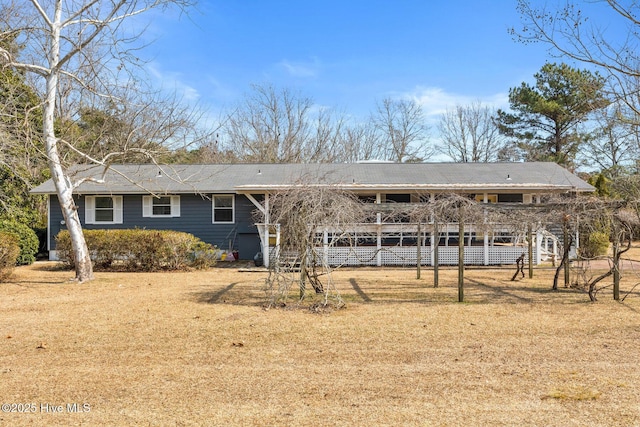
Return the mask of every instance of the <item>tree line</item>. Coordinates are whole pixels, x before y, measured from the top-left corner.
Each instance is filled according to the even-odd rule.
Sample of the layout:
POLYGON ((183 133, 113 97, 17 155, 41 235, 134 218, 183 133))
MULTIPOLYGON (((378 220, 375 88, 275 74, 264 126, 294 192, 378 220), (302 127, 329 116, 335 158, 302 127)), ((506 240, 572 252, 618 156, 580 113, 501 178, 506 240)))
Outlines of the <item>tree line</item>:
MULTIPOLYGON (((509 89, 509 109, 501 110, 478 102, 449 108, 435 126, 428 126, 422 106, 412 98, 385 98, 376 102, 367 118, 356 118, 335 109, 319 107, 305 94, 267 84, 257 84, 213 125, 205 113, 151 87, 138 53, 144 46, 140 31, 122 23, 169 7, 185 12, 193 5, 191 0, 136 0, 132 1, 78 0, 48 2, 20 0, 0 3, 0 218, 11 218, 33 226, 44 224, 44 201, 29 197, 28 189, 52 177, 73 240, 77 258, 87 257, 72 193, 81 182, 74 177, 69 165, 86 163, 108 167, 112 163, 305 162, 349 162, 372 159, 399 162, 416 162, 440 159, 462 162, 517 161, 554 161, 572 170, 594 171, 594 181, 602 194, 612 191, 611 181, 636 176, 636 161, 640 149, 638 112, 637 21, 633 18, 639 6, 616 1, 606 2, 610 9, 630 30, 625 42, 617 45, 590 23, 588 14, 570 2, 563 8, 555 10, 538 9, 526 0, 517 3, 524 28, 511 31, 518 42, 546 42, 559 55, 587 68, 552 62, 544 64, 531 82, 509 89)), ((92 277, 90 267, 79 279, 92 277)))

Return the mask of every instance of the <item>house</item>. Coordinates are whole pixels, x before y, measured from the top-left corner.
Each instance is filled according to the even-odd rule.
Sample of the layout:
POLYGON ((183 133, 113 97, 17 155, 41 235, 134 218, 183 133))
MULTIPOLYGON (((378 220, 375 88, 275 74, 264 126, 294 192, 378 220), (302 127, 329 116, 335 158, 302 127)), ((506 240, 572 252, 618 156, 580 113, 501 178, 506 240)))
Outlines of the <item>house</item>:
MULTIPOLYGON (((366 162, 351 164, 298 164, 114 165, 107 169, 96 166, 79 166, 73 169, 72 180, 82 183, 73 192, 84 229, 134 228, 169 229, 191 233, 203 240, 224 249, 237 250, 241 259, 252 259, 257 252, 265 253, 267 264, 270 247, 274 245, 273 224, 269 224, 268 207, 269 195, 302 182, 317 185, 336 185, 374 203, 419 203, 425 196, 452 192, 470 195, 480 202, 538 204, 544 195, 555 193, 581 193, 594 191, 593 187, 555 163, 378 163, 366 162)), ((415 224, 378 224, 375 228, 378 235, 377 244, 362 248, 363 254, 346 253, 344 248, 335 248, 336 263, 354 264, 367 257, 372 264, 383 265, 416 262, 415 249, 403 246, 412 234, 415 247, 415 224), (383 253, 379 250, 381 245, 394 246, 383 253)), ((48 194, 48 245, 50 259, 56 259, 55 237, 65 226, 53 183, 50 179, 32 190, 33 194, 48 194)), ((477 255, 470 251, 464 262, 480 264, 511 263, 522 254, 522 249, 513 250, 505 256, 492 256, 490 250, 492 245, 486 238, 477 255)), ((448 255, 445 238, 440 258, 441 263, 457 263, 457 250, 448 255)), ((536 261, 540 262, 543 246, 549 245, 544 236, 538 236, 536 243, 536 261)), ((440 239, 426 239, 427 244, 438 246, 440 239)), ((494 249, 506 254, 508 250, 502 247, 494 249)))

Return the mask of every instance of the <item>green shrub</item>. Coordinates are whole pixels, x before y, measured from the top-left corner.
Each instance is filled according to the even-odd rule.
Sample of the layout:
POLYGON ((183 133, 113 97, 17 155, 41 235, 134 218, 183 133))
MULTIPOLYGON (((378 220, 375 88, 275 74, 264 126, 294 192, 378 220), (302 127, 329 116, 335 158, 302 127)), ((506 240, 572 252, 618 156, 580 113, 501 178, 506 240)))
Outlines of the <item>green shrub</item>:
MULTIPOLYGON (((84 230, 84 234, 92 261, 96 270, 115 269, 130 271, 141 271, 176 270, 194 268, 205 268, 215 265, 219 253, 215 247, 203 242, 191 234, 166 230, 124 229, 115 230, 84 230)), ((74 264, 69 234, 66 230, 60 232, 56 238, 56 247, 59 259, 73 268, 74 264)))
POLYGON ((190 264, 192 268, 201 269, 208 268, 214 266, 219 258, 220 258, 221 252, 217 247, 198 240, 194 245, 193 245, 189 254, 190 260, 190 264))
POLYGON ((20 252, 16 262, 17 265, 28 265, 35 262, 35 255, 37 254, 39 246, 39 240, 35 232, 29 227, 16 221, 4 220, 0 222, 0 231, 2 231, 14 234, 18 239, 18 241, 20 252))
POLYGON ((580 243, 580 256, 584 258, 590 259, 605 255, 607 254, 610 245, 609 234, 604 231, 594 231, 587 235, 580 243))
POLYGON ((0 231, 0 282, 3 282, 10 277, 15 266, 20 253, 19 238, 13 233, 11 233, 0 231))
POLYGON ((75 263, 73 257, 70 234, 65 230, 59 232, 55 238, 56 242, 56 247, 57 255, 60 261, 64 263, 68 267, 72 269, 75 267, 75 263))

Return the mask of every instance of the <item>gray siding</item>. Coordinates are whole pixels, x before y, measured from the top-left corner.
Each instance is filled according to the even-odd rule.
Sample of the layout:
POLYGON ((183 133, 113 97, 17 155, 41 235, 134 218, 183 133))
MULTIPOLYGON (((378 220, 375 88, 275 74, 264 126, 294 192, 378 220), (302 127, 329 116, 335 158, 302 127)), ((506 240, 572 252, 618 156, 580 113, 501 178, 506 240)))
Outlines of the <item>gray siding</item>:
MULTIPOLYGON (((227 250, 231 242, 232 249, 238 250, 242 259, 251 259, 260 249, 259 236, 252 217, 254 206, 244 195, 235 195, 235 222, 231 224, 212 224, 212 200, 196 195, 184 194, 180 195, 180 217, 169 218, 165 217, 151 218, 142 216, 142 195, 123 195, 123 224, 85 224, 85 198, 81 196, 74 196, 78 208, 80 219, 85 229, 120 229, 139 228, 182 231, 192 234, 204 241, 227 250)), ((49 231, 50 249, 55 251, 55 237, 59 231, 66 228, 61 223, 63 216, 56 196, 50 196, 50 227, 49 231)))

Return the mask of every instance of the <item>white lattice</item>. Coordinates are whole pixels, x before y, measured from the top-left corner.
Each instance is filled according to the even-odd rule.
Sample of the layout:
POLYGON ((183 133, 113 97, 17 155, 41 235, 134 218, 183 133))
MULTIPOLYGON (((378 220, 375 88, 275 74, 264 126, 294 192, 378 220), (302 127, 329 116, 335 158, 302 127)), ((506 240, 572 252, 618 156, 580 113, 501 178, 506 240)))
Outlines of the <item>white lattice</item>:
MULTIPOLYGON (((328 263, 332 265, 347 265, 351 266, 364 265, 376 266, 379 258, 382 266, 415 266, 417 261, 417 247, 392 247, 382 247, 379 252, 375 247, 332 247, 327 249, 328 263)), ((485 247, 465 247, 464 254, 465 265, 485 265, 485 258, 488 258, 488 265, 515 264, 517 258, 525 253, 525 262, 529 262, 526 248, 509 246, 487 247, 488 252, 485 256, 485 247)), ((443 247, 439 248, 439 265, 458 265, 458 246, 443 247)), ((431 248, 426 246, 421 249, 421 265, 431 265, 431 248)), ((324 252, 324 248, 315 248, 320 258, 324 252)))
POLYGON ((511 264, 515 264, 516 261, 524 252, 525 256, 525 262, 528 262, 528 249, 523 247, 503 246, 499 246, 495 247, 489 247, 489 265, 511 264))

